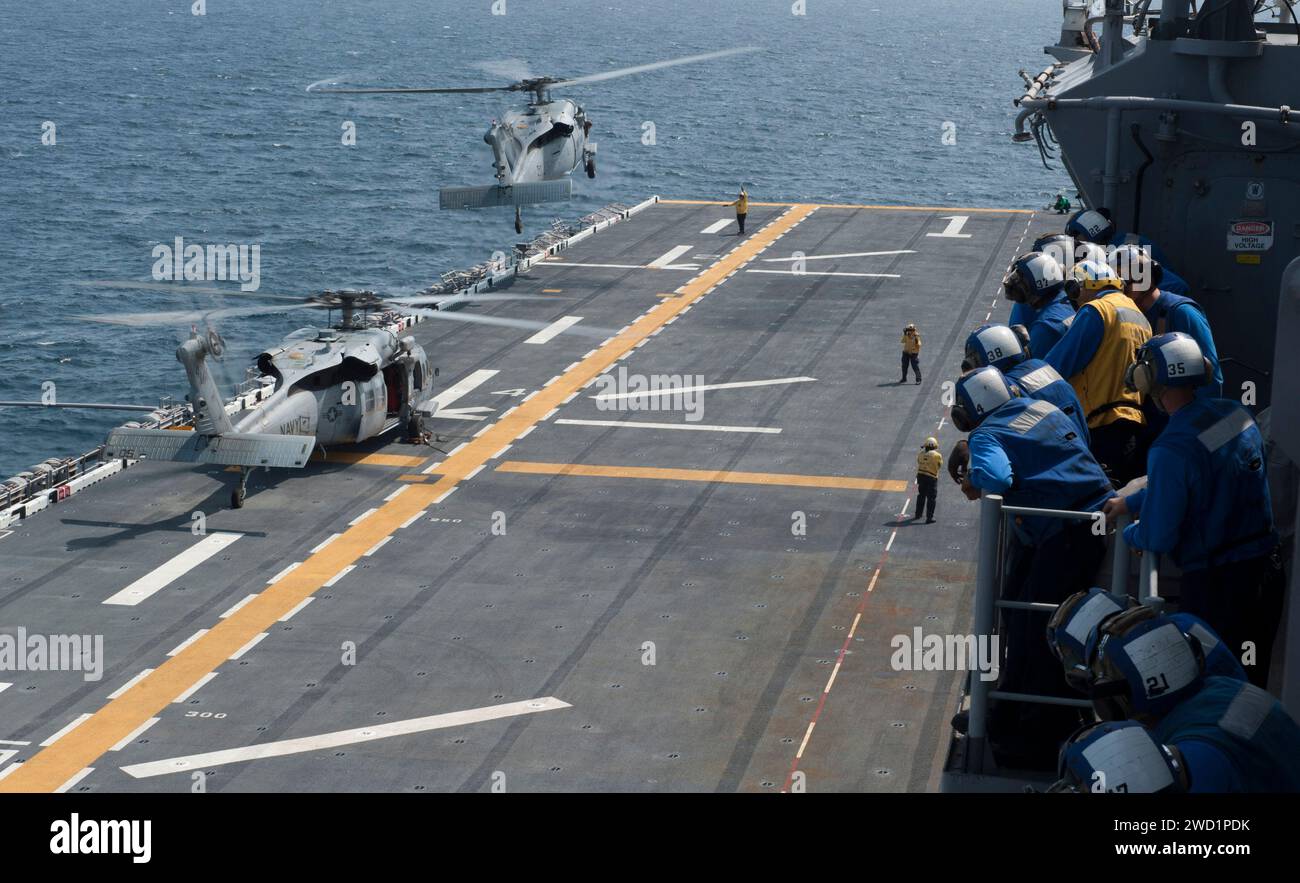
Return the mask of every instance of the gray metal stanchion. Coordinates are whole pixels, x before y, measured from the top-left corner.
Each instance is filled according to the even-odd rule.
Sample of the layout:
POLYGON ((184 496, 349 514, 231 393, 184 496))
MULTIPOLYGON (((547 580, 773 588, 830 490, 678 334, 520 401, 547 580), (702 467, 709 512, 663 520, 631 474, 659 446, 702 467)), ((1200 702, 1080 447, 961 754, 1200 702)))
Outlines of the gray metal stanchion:
POLYGON ((1123 530, 1132 520, 1131 515, 1123 515, 1117 521, 1114 539, 1110 594, 1117 600, 1122 602, 1128 595, 1129 550, 1123 536, 1123 530))
MULTIPOLYGON (((1002 496, 986 494, 980 501, 980 520, 974 618, 974 631, 977 639, 991 640, 994 628, 995 603, 998 595, 997 577, 1002 514, 1002 496)), ((966 756, 966 772, 983 772, 987 727, 988 697, 991 684, 973 673, 970 679, 970 703, 968 723, 968 750, 966 756)))

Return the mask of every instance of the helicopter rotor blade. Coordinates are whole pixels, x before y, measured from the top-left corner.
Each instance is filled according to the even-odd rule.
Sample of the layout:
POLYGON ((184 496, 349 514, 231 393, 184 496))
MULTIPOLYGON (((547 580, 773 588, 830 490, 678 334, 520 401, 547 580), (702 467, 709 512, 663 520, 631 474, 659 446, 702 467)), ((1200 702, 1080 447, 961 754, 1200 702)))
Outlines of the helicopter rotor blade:
POLYGON ((520 87, 516 84, 503 86, 438 88, 418 87, 355 87, 341 86, 330 80, 323 80, 307 85, 306 91, 313 94, 396 94, 400 93, 419 94, 452 94, 485 93, 504 91, 519 91, 520 87))
POLYGON ((476 63, 472 66, 493 76, 497 76, 514 83, 535 78, 525 60, 517 58, 506 58, 502 59, 476 63))
POLYGON ((553 82, 551 87, 582 85, 684 64, 702 62, 762 50, 758 45, 734 48, 629 67, 568 79, 553 82))
POLYGON ((58 408, 71 409, 83 409, 150 412, 158 410, 158 406, 98 403, 48 403, 37 401, 0 401, 0 407, 58 408))
POLYGON ((321 305, 305 303, 294 305, 273 305, 236 308, 223 308, 212 310, 164 311, 107 315, 73 315, 72 319, 96 323, 136 327, 158 327, 163 326, 208 324, 214 320, 231 317, 275 314, 302 309, 318 309, 321 305))
POLYGON ((233 296, 291 300, 301 302, 305 300, 305 296, 256 291, 246 291, 208 286, 158 282, 143 282, 108 280, 86 280, 71 283, 77 286, 125 290, 146 290, 177 294, 199 294, 221 296, 233 296))
MULTIPOLYGON (((550 327, 553 323, 535 321, 509 317, 420 309, 412 308, 412 313, 426 318, 514 328, 526 330, 541 330, 550 327)), ((563 333, 595 338, 603 340, 617 333, 614 329, 600 328, 578 324, 565 329, 563 333)))

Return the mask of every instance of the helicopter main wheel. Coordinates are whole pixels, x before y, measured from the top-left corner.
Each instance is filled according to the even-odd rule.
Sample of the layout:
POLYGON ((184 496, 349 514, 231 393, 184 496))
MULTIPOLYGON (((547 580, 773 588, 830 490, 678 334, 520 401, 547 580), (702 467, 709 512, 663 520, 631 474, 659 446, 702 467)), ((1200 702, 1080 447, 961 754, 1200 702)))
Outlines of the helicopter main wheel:
POLYGON ((231 507, 235 509, 243 508, 247 493, 247 482, 251 470, 247 468, 242 468, 240 474, 239 480, 232 492, 231 499, 231 507))
POLYGON ((587 160, 585 168, 588 178, 593 179, 596 177, 596 168, 594 158, 592 158, 587 160))

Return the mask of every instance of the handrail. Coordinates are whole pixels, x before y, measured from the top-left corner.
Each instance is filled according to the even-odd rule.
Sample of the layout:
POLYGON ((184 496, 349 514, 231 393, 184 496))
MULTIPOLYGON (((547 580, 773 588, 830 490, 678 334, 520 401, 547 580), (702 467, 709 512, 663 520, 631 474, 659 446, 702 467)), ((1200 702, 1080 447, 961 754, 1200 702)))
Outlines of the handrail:
MULTIPOLYGON (((1020 610, 1051 615, 1060 605, 1050 603, 1001 600, 1002 542, 1005 519, 1016 516, 1032 516, 1074 521, 1093 521, 1099 513, 1005 505, 1002 496, 995 494, 981 496, 973 631, 978 638, 994 635, 995 616, 998 609, 1020 610)), ((1089 700, 995 690, 989 682, 973 674, 968 680, 969 702, 965 759, 966 773, 983 773, 990 699, 1083 708, 1091 707, 1089 700)), ((1123 538, 1123 529, 1133 520, 1127 515, 1119 519, 1115 529, 1110 594, 1120 600, 1129 597, 1128 583, 1130 550, 1123 538)), ((1159 605, 1158 582, 1158 556, 1146 552, 1140 559, 1137 599, 1144 604, 1159 605)))

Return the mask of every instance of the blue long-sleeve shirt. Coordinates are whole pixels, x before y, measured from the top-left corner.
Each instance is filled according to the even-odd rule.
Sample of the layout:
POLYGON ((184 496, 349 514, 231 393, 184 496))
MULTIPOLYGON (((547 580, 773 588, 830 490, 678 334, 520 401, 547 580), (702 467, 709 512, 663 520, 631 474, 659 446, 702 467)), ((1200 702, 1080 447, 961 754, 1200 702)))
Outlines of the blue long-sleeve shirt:
MULTIPOLYGON (((1202 310, 1188 302, 1171 309, 1167 316, 1167 325, 1166 332, 1179 332, 1187 334, 1196 341, 1203 355, 1210 360, 1213 371, 1213 381, 1198 388, 1195 394, 1204 398, 1218 398, 1222 396, 1223 375, 1213 338, 1213 334, 1202 310)), ((1157 329, 1157 301, 1146 315, 1153 328, 1157 329)))
POLYGON ((1069 329, 1043 358, 1049 364, 1064 378, 1068 380, 1082 372, 1092 360, 1102 342, 1105 329, 1104 322, 1096 309, 1085 304, 1077 313, 1069 329))

